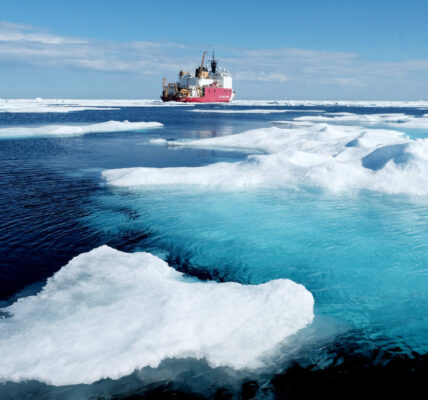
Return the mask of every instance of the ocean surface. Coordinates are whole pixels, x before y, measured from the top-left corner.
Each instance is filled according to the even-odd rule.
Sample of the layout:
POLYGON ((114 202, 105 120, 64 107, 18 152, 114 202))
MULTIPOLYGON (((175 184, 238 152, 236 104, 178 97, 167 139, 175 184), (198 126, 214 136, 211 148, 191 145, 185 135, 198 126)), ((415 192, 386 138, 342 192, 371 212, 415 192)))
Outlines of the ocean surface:
POLYGON ((428 333, 428 104, 403 103, 238 101, 230 105, 165 105, 155 101, 9 101, 0 102, 0 399, 253 398, 345 398, 393 394, 409 398, 422 386, 427 372, 428 333))

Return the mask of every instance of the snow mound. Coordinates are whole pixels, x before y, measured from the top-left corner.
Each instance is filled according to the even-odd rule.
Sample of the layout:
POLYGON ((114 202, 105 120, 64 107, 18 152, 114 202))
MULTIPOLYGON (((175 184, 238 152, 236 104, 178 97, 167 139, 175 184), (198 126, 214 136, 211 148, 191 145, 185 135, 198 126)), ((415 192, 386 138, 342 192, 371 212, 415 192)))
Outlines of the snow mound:
POLYGON ((160 259, 148 253, 125 253, 103 246, 73 259, 50 279, 39 294, 21 299, 4 310, 12 316, 0 320, 0 379, 16 381, 34 379, 56 385, 88 383, 107 377, 115 379, 130 374, 135 370, 147 366, 156 367, 163 359, 184 357, 205 358, 212 367, 228 366, 238 369, 263 367, 263 355, 311 322, 313 318, 313 297, 303 286, 289 280, 279 279, 258 285, 244 285, 232 282, 223 283, 205 282, 183 276, 160 259))
POLYGON ((315 187, 339 193, 366 189, 383 193, 428 196, 428 139, 410 140, 402 132, 385 129, 372 129, 356 126, 344 126, 305 122, 291 123, 285 128, 274 127, 249 131, 237 135, 181 142, 167 142, 171 146, 184 146, 228 150, 242 150, 253 152, 246 160, 234 163, 218 163, 200 167, 160 168, 133 168, 102 171, 102 175, 109 185, 121 186, 158 185, 192 185, 213 189, 235 190, 258 187, 290 187, 294 188, 315 187))
POLYGON ((5 138, 23 138, 30 137, 53 136, 58 136, 81 135, 89 133, 102 132, 109 132, 130 131, 151 128, 162 127, 164 124, 157 122, 140 122, 118 121, 107 121, 107 122, 84 125, 47 125, 34 127, 26 126, 17 126, 4 128, 0 128, 0 139, 5 138))

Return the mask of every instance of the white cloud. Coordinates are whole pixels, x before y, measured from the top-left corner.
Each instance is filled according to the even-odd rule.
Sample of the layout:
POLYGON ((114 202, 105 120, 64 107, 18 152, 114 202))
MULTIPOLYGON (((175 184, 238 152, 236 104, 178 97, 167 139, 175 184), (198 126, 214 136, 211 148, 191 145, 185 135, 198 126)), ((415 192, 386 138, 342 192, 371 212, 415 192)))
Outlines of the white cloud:
POLYGON ((367 85, 362 81, 354 78, 332 78, 330 79, 326 79, 319 82, 320 84, 327 85, 337 85, 351 87, 362 87, 367 85))
POLYGON ((0 42, 35 42, 45 44, 76 44, 87 43, 86 40, 74 38, 58 36, 44 33, 36 30, 30 25, 16 24, 2 21, 4 22, 0 22, 0 42))
POLYGON ((238 80, 247 81, 275 82, 283 82, 290 81, 291 77, 282 73, 266 72, 260 71, 262 72, 256 73, 253 71, 239 71, 234 75, 234 79, 238 80))

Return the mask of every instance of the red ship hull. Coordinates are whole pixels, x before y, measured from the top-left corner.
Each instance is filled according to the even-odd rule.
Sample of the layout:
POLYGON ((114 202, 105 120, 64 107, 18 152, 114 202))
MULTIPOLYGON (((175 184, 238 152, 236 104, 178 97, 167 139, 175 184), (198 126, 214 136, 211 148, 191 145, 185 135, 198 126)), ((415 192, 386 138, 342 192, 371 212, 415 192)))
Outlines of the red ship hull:
POLYGON ((188 96, 186 97, 174 96, 168 97, 162 96, 161 98, 164 102, 169 101, 174 101, 188 103, 198 103, 221 102, 230 102, 233 96, 233 90, 224 88, 214 87, 204 87, 204 96, 200 97, 192 97, 188 96))

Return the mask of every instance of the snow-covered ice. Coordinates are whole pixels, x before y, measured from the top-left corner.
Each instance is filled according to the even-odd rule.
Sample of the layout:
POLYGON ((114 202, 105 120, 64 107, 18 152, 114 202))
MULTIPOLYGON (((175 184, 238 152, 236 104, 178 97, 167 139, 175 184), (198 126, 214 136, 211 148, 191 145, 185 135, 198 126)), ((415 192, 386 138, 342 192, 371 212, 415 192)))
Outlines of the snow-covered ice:
POLYGON ((9 313, 11 317, 0 319, 0 380, 19 381, 33 379, 57 385, 88 383, 107 377, 115 379, 147 366, 156 367, 163 359, 188 357, 205 358, 212 367, 227 366, 237 369, 248 368, 252 369, 264 366, 264 355, 312 321, 314 300, 310 292, 301 285, 286 279, 276 279, 260 285, 244 285, 232 282, 220 283, 186 277, 162 260, 148 253, 125 253, 103 246, 76 257, 49 279, 41 292, 34 296, 22 298, 2 311, 9 313))
POLYGON ((373 129, 356 126, 329 125, 324 123, 311 123, 306 121, 282 128, 274 127, 254 130, 235 135, 190 141, 168 142, 170 146, 182 146, 229 150, 242 150, 253 152, 246 160, 233 163, 222 162, 200 167, 156 168, 132 168, 105 170, 102 174, 107 183, 116 186, 165 185, 192 185, 212 189, 235 190, 258 187, 290 187, 294 188, 315 187, 339 193, 366 189, 379 192, 423 196, 428 196, 428 139, 411 140, 401 132, 387 129, 373 129))

